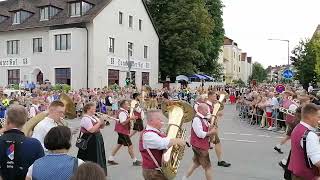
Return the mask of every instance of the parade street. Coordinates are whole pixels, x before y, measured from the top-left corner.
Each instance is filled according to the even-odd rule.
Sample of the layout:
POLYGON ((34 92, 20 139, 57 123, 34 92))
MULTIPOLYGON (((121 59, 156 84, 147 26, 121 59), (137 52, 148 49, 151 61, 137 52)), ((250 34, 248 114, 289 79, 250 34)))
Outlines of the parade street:
MULTIPOLYGON (((232 163, 231 167, 227 168, 217 166, 217 161, 215 151, 211 149, 210 153, 211 161, 214 166, 214 179, 223 180, 276 180, 283 179, 283 170, 278 166, 278 162, 288 154, 288 145, 285 146, 283 156, 273 150, 274 145, 278 143, 283 136, 283 134, 281 134, 259 129, 255 126, 250 126, 247 122, 239 120, 238 115, 234 105, 226 105, 224 111, 224 115, 219 127, 221 142, 222 140, 223 156, 225 161, 232 163)), ((116 156, 116 160, 120 164, 116 166, 108 166, 109 179, 116 180, 123 180, 127 179, 134 180, 142 180, 142 169, 139 167, 133 167, 132 162, 126 148, 122 148, 116 156)), ((112 146, 116 143, 117 137, 116 133, 114 131, 114 125, 112 122, 111 126, 106 127, 102 132, 105 144, 107 159, 110 154, 112 146)), ((193 152, 191 148, 187 148, 181 165, 178 172, 177 180, 180 180, 188 168, 192 161, 193 152)), ((204 179, 203 169, 198 169, 190 179, 204 179)), ((138 149, 138 135, 137 133, 133 139, 134 147, 139 159, 141 159, 138 149)), ((76 156, 77 152, 77 148, 73 145, 70 154, 76 156)), ((79 120, 75 120, 70 123, 72 127, 79 125, 79 120)), ((190 122, 185 127, 190 131, 190 122)), ((75 141, 75 135, 72 140, 75 141)))

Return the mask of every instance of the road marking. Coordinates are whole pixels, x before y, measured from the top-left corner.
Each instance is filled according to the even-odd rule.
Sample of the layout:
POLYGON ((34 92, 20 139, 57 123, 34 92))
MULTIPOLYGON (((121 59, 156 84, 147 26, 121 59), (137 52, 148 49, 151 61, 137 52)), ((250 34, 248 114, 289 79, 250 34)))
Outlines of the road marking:
POLYGON ((230 139, 220 138, 221 140, 230 141, 241 142, 252 143, 256 143, 257 141, 243 140, 234 139, 230 139))
POLYGON ((247 136, 252 136, 254 134, 240 134, 238 135, 247 136))
POLYGON ((236 135, 238 133, 226 132, 224 134, 236 135))
POLYGON ((265 137, 270 138, 272 136, 266 135, 257 135, 260 137, 265 137))
POLYGON ((263 135, 248 134, 242 133, 236 133, 230 132, 226 132, 222 134, 229 135, 234 135, 247 136, 262 137, 268 138, 272 138, 281 139, 285 137, 281 136, 277 136, 263 135))
POLYGON ((283 139, 285 137, 279 136, 275 137, 275 138, 279 139, 283 139))

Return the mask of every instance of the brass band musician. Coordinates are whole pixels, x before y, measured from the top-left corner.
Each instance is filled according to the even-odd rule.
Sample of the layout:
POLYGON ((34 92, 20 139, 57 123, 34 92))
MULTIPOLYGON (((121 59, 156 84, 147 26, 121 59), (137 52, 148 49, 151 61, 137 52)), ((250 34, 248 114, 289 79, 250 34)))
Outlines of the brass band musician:
POLYGON ((169 148, 174 145, 181 145, 181 146, 185 145, 185 140, 176 138, 170 139, 166 138, 166 135, 159 130, 163 127, 165 117, 160 110, 151 110, 147 112, 147 125, 144 131, 142 132, 139 143, 139 148, 142 158, 143 176, 145 180, 168 180, 161 171, 161 166, 162 156, 165 150, 169 148))
POLYGON ((187 174, 183 178, 183 180, 186 180, 191 176, 195 169, 197 169, 200 165, 205 171, 205 175, 207 180, 211 180, 213 179, 212 174, 212 166, 210 160, 209 154, 210 142, 210 136, 211 136, 216 133, 216 129, 215 128, 211 128, 208 120, 206 116, 209 112, 209 108, 207 104, 202 103, 198 107, 198 111, 192 122, 191 135, 191 140, 190 140, 194 154, 193 159, 193 163, 188 170, 187 174))
MULTIPOLYGON (((215 126, 217 129, 217 133, 214 134, 213 142, 212 143, 216 146, 214 146, 217 158, 218 158, 218 166, 225 167, 230 167, 231 165, 230 163, 226 163, 228 162, 222 160, 222 147, 220 139, 218 135, 218 126, 217 122, 218 120, 217 118, 215 121, 215 126)), ((209 91, 208 93, 208 97, 206 101, 206 103, 208 106, 209 111, 210 115, 213 113, 214 107, 213 107, 216 102, 217 104, 218 96, 214 91, 209 91)), ((220 111, 218 114, 218 119, 219 117, 220 116, 222 116, 222 114, 220 111)), ((211 116, 209 116, 208 119, 211 119, 211 116)))

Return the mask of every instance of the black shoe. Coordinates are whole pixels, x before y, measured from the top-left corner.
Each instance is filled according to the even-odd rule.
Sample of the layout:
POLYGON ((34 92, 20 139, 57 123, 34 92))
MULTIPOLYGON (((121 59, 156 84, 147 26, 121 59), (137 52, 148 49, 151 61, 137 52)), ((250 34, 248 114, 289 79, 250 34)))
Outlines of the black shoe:
POLYGON ((280 162, 277 164, 285 170, 286 169, 286 165, 283 164, 281 160, 280 162))
POLYGON ((231 164, 224 161, 220 161, 219 163, 218 161, 218 166, 226 167, 230 167, 231 165, 231 164))
POLYGON ((275 150, 280 154, 284 154, 283 153, 280 148, 279 148, 275 146, 274 149, 275 150))
POLYGON ((137 160, 138 161, 133 162, 133 166, 141 166, 142 162, 141 164, 141 161, 137 160))
POLYGON ((118 162, 108 160, 108 164, 111 165, 118 165, 120 163, 116 163, 118 162))

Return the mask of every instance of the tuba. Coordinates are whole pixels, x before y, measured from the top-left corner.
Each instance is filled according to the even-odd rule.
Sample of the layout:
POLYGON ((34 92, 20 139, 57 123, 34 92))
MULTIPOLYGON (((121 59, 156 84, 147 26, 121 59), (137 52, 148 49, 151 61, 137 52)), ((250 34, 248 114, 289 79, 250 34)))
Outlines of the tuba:
MULTIPOLYGON (((166 114, 168 114, 168 126, 166 134, 167 134, 167 137, 172 138, 178 138, 185 139, 186 134, 186 130, 182 128, 183 124, 191 121, 194 117, 195 113, 191 105, 186 102, 182 101, 170 101, 166 107, 166 108, 161 110, 166 114)), ((184 147, 176 145, 171 147, 163 154, 162 161, 162 168, 161 168, 164 175, 166 177, 170 180, 175 178, 177 174, 178 169, 180 165, 180 162, 184 154, 185 147, 184 147)))
MULTIPOLYGON (((22 131, 27 137, 31 137, 32 135, 32 133, 36 125, 44 119, 44 118, 48 116, 48 112, 42 112, 38 114, 25 123, 22 129, 22 131)), ((70 97, 63 93, 60 96, 60 101, 64 103, 65 107, 66 107, 65 114, 68 119, 73 119, 77 117, 76 114, 75 104, 73 102, 70 97)))

